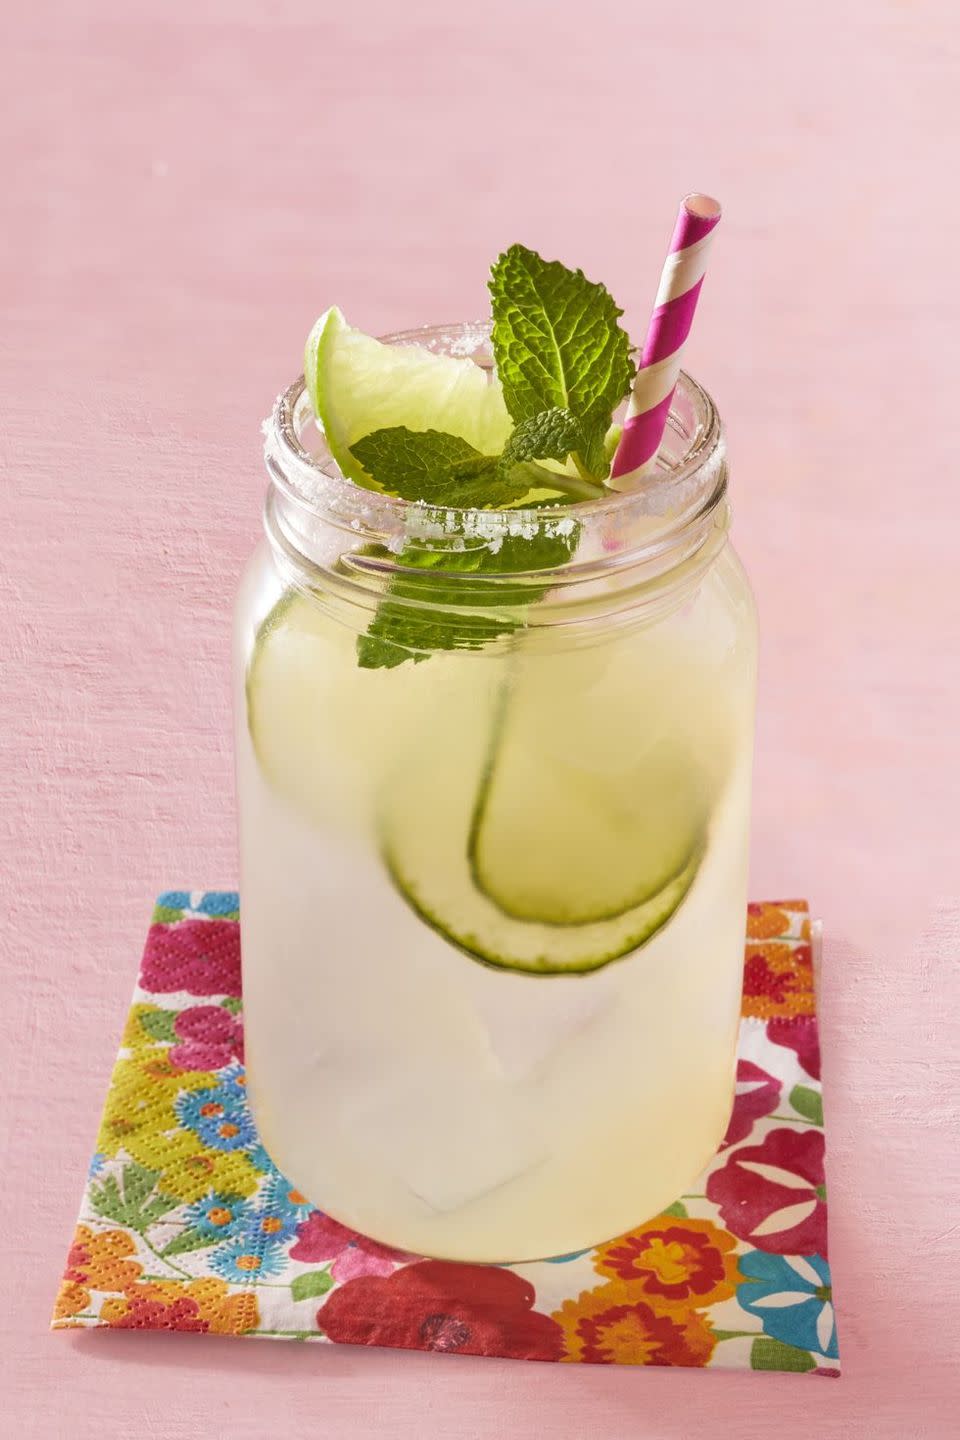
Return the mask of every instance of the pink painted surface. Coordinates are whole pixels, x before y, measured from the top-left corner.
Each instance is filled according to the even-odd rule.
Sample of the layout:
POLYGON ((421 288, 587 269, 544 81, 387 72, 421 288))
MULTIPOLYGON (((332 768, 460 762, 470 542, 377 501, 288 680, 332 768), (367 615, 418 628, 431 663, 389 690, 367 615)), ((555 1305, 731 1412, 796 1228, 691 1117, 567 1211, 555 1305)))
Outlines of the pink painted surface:
POLYGON ((957 23, 954 0, 656 5, 489 0, 484 4, 219 0, 51 0, 8 7, 4 17, 0 346, 2 642, 0 805, 4 1002, 0 1010, 4 1235, 0 1362, 7 1434, 36 1436, 293 1437, 679 1437, 939 1437, 954 1433, 959 1400, 958 1044, 960 623, 955 393, 959 358, 955 274, 957 23), (805 892, 827 925, 823 1002, 834 1261, 846 1375, 838 1381, 545 1366, 163 1336, 49 1336, 44 1332, 154 891, 165 885, 228 886, 235 876, 227 675, 229 590, 260 523, 259 419, 294 368, 307 323, 334 299, 360 324, 382 330, 483 311, 485 266, 502 245, 519 239, 607 281, 643 330, 677 196, 698 185, 723 198, 724 219, 688 358, 726 414, 734 460, 738 543, 754 579, 764 622, 753 893, 805 892))

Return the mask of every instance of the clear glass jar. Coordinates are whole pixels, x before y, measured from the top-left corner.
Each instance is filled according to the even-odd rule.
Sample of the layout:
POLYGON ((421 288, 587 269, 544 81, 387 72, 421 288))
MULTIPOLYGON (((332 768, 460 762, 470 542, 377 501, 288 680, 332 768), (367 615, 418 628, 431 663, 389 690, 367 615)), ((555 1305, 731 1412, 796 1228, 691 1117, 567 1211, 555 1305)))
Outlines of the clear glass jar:
MULTIPOLYGON (((726 468, 719 420, 709 396, 683 376, 656 469, 639 491, 568 506, 497 512, 434 511, 355 487, 330 462, 299 380, 279 399, 266 431, 266 536, 248 566, 238 600, 235 647, 245 1032, 250 1094, 261 1135, 276 1163, 317 1206, 370 1237, 417 1253, 474 1261, 518 1260, 569 1253, 623 1232, 673 1202, 718 1148, 731 1108, 742 971, 756 648, 754 605, 727 535, 726 468)), ((490 363, 486 328, 461 326, 391 337, 490 363)))

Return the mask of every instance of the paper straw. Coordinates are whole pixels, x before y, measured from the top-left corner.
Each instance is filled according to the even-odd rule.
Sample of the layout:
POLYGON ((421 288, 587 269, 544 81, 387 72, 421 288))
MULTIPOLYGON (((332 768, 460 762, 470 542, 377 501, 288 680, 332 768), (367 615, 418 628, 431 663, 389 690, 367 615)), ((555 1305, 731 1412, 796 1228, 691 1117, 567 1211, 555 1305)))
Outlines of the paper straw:
POLYGON ((609 484, 616 489, 629 488, 618 480, 635 480, 651 467, 661 443, 681 365, 683 348, 690 330, 704 276, 712 234, 720 219, 721 207, 717 201, 703 194, 690 194, 683 199, 665 264, 617 452, 613 460, 609 484))

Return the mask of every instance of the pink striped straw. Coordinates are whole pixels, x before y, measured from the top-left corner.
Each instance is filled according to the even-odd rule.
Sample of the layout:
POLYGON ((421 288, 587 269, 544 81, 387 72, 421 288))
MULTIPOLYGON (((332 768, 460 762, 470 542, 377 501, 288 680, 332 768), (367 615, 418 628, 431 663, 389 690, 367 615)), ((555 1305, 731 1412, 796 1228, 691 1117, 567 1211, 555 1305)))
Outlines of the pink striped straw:
POLYGON ((636 479, 652 466, 662 439, 681 366, 683 347, 689 334, 705 272, 708 252, 722 209, 717 201, 708 196, 694 193, 683 198, 663 271, 618 449, 613 460, 609 484, 618 489, 629 488, 615 483, 622 478, 636 479))

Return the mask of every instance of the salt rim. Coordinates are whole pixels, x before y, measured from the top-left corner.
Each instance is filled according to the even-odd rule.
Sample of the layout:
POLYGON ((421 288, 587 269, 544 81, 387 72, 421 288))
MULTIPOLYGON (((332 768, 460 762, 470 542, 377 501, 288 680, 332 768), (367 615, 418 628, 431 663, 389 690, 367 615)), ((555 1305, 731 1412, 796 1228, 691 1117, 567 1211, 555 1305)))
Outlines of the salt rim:
MULTIPOLYGON (((302 374, 277 397, 271 415, 262 424, 265 466, 275 485, 301 515, 301 523, 324 522, 376 541, 397 553, 407 540, 451 540, 450 550, 462 550, 467 541, 484 540, 494 553, 507 537, 567 537, 577 525, 602 537, 624 535, 630 522, 642 517, 661 517, 668 523, 647 531, 639 548, 634 537, 620 561, 670 548, 693 528, 702 524, 722 500, 726 487, 725 443, 717 411, 708 393, 686 373, 681 372, 667 430, 682 447, 681 461, 646 477, 642 489, 611 492, 603 498, 529 509, 483 510, 433 506, 367 490, 343 476, 333 459, 310 455, 301 438, 302 427, 314 418, 302 374), (692 417, 692 433, 687 435, 680 407, 684 402, 692 417)), ((476 321, 455 325, 424 327, 382 337, 385 343, 422 345, 461 356, 476 355, 489 341, 490 323, 476 321)))
MULTIPOLYGON (((304 395, 302 377, 278 397, 271 417, 262 422, 265 465, 273 483, 307 520, 322 521, 376 540, 397 554, 408 539, 430 540, 451 539, 451 551, 463 550, 467 541, 484 540, 495 554, 507 537, 567 537, 578 523, 592 529, 619 529, 638 516, 662 517, 670 522, 642 548, 649 551, 674 542, 682 533, 706 519, 722 499, 726 489, 725 446, 718 424, 687 453, 683 465, 673 468, 639 491, 611 493, 610 497, 554 507, 505 510, 456 509, 406 501, 364 489, 344 477, 331 459, 326 466, 309 457, 297 438, 292 423, 294 408, 304 395)), ((704 394, 686 375, 681 375, 680 386, 704 394)))
MULTIPOLYGON (((532 539, 540 535, 556 538, 569 536, 582 519, 624 510, 624 495, 611 495, 610 499, 592 500, 563 506, 505 510, 460 509, 404 500, 364 488, 344 477, 332 459, 324 464, 309 456, 296 435, 297 412, 306 396, 302 377, 277 397, 271 417, 263 421, 264 458, 268 474, 285 496, 300 508, 309 511, 314 519, 322 519, 380 540, 396 553, 408 539, 486 540, 494 552, 508 536, 532 539)), ((645 505, 646 514, 668 513, 645 505)), ((452 550, 465 548, 454 543, 452 550)))

